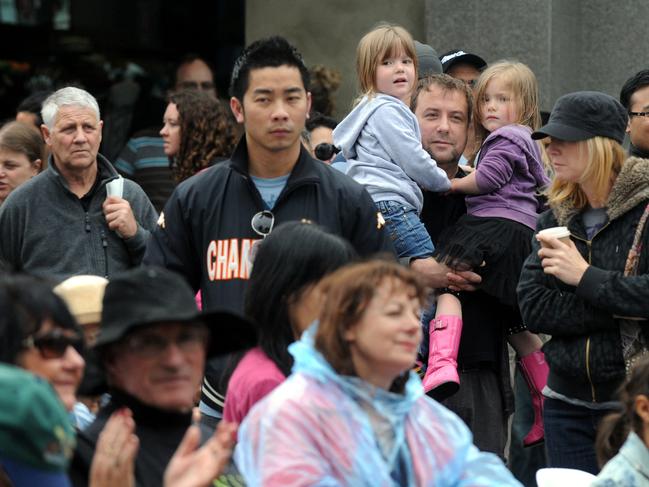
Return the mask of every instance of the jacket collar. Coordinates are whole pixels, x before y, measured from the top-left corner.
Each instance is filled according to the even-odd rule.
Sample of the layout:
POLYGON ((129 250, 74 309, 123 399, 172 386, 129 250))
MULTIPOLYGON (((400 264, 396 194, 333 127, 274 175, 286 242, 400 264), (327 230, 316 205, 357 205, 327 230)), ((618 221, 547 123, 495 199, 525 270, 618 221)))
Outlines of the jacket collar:
POLYGON ((626 441, 620 450, 620 454, 640 473, 649 480, 649 450, 647 447, 638 435, 632 431, 629 435, 626 441))
POLYGON ((649 151, 643 150, 631 144, 629 150, 629 152, 630 156, 643 158, 648 159, 649 159, 649 151))
POLYGON ((294 357, 293 373, 302 373, 309 376, 324 386, 323 393, 326 394, 326 387, 331 384, 335 384, 343 393, 357 404, 361 410, 365 412, 370 423, 375 427, 383 425, 389 425, 394 435, 394 441, 391 446, 383 445, 390 451, 381 450, 389 465, 393 465, 397 455, 405 439, 405 422, 408 415, 415 406, 416 402, 423 396, 423 389, 419 377, 412 371, 407 371, 408 377, 403 393, 390 392, 372 385, 358 377, 342 375, 336 372, 314 345, 318 322, 314 322, 302 335, 300 339, 289 346, 289 352, 294 357))
MULTIPOLYGON (((116 170, 104 156, 100 154, 97 154, 97 162, 98 176, 97 174, 98 184, 92 186, 93 188, 97 188, 119 177, 119 175, 116 170)), ((60 172, 55 162, 52 154, 50 154, 48 161, 48 167, 55 179, 58 180, 63 187, 69 190, 69 185, 67 181, 60 172)))
MULTIPOLYGON (((649 159, 643 159, 635 157, 631 157, 625 161, 619 174, 614 184, 606 204, 609 221, 615 220, 636 206, 643 201, 649 201, 649 159)), ((582 210, 574 208, 569 202, 564 202, 560 204, 553 206, 552 210, 557 219, 559 225, 566 225, 582 210)))
POLYGON ((345 393, 358 402, 362 402, 370 404, 380 413, 387 416, 402 417, 406 415, 423 394, 420 378, 413 371, 408 371, 408 378, 403 393, 390 392, 374 386, 355 376, 345 376, 337 373, 320 352, 314 346, 318 325, 317 321, 310 325, 299 340, 289 345, 289 351, 294 359, 293 372, 302 372, 313 377, 320 382, 336 383, 345 393))
MULTIPOLYGON (((314 160, 305 148, 301 145, 298 159, 291 172, 287 185, 291 185, 307 181, 317 181, 319 178, 319 173, 316 165, 325 163, 314 160)), ((231 157, 231 167, 238 172, 246 177, 249 177, 249 158, 246 137, 244 134, 240 140, 231 157)))
POLYGON ((134 396, 118 388, 110 388, 111 400, 106 408, 111 412, 122 407, 127 407, 133 412, 133 418, 137 425, 146 425, 161 428, 177 426, 187 427, 191 424, 192 416, 192 411, 183 412, 168 410, 164 410, 148 404, 144 403, 134 396))

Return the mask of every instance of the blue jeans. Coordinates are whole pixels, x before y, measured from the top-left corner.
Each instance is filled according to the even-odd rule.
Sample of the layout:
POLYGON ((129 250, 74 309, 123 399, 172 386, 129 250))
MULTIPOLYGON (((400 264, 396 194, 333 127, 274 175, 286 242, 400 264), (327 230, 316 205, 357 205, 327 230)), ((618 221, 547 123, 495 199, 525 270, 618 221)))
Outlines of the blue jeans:
POLYGON ((594 447, 598 424, 602 418, 613 411, 609 410, 595 410, 571 404, 560 400, 545 398, 544 409, 545 444, 547 453, 548 466, 558 468, 572 468, 582 470, 597 475, 599 471, 594 447))
POLYGON ((399 258, 404 257, 426 257, 431 256, 434 250, 434 246, 426 229, 420 220, 415 209, 403 205, 394 201, 380 201, 375 203, 376 207, 381 213, 385 221, 386 228, 393 242, 399 258))

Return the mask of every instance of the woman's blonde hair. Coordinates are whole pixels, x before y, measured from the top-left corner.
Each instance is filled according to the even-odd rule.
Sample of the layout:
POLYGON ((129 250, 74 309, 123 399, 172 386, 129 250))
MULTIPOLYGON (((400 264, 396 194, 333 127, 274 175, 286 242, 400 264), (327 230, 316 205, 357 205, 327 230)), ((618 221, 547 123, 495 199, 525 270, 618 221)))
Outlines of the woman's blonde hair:
POLYGON ((518 109, 518 118, 515 123, 527 126, 534 130, 538 129, 541 124, 538 96, 538 84, 535 75, 527 65, 516 61, 503 60, 490 65, 479 77, 476 87, 474 122, 477 134, 481 134, 482 141, 488 134, 482 125, 483 109, 483 101, 488 83, 496 77, 500 78, 512 92, 518 109))
POLYGON ((363 36, 357 47, 356 66, 361 92, 364 96, 376 93, 376 72, 378 64, 388 57, 397 53, 401 50, 412 59, 415 67, 415 77, 412 81, 413 88, 417 81, 418 61, 413 39, 407 30, 400 26, 382 23, 363 36))
POLYGON ((597 136, 586 140, 578 142, 581 156, 585 155, 588 160, 586 167, 579 181, 573 182, 561 181, 555 176, 547 192, 549 204, 553 206, 566 202, 576 209, 582 209, 588 204, 588 200, 581 186, 585 181, 593 184, 594 196, 604 203, 607 198, 614 180, 620 172, 625 159, 625 151, 617 141, 606 137, 597 136))

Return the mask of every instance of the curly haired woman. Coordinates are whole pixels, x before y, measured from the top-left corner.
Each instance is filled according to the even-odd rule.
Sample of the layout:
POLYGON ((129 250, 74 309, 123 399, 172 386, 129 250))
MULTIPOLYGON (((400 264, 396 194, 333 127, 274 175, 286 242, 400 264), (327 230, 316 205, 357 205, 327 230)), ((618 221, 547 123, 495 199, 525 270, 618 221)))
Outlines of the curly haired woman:
POLYGON ((177 184, 220 160, 228 157, 235 145, 236 139, 233 126, 222 104, 217 100, 205 93, 197 90, 182 90, 168 95, 168 103, 163 120, 164 124, 160 134, 164 141, 164 152, 170 159, 173 174, 177 184))

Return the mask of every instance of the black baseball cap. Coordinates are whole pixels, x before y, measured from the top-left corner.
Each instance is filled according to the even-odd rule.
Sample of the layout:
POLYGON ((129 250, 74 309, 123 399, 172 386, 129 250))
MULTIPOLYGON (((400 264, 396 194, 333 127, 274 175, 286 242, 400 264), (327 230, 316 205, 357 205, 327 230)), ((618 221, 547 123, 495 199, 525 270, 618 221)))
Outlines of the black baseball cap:
POLYGON ((443 68, 436 51, 429 45, 415 40, 414 43, 419 65, 418 72, 418 78, 421 79, 427 76, 443 73, 443 68))
POLYGON ((210 331, 211 337, 207 352, 209 358, 250 348, 257 344, 257 336, 254 327, 247 319, 231 311, 222 309, 200 312, 196 305, 194 293, 182 276, 165 268, 155 267, 139 267, 124 272, 112 277, 106 287, 103 303, 101 324, 95 347, 100 348, 119 341, 134 329, 160 323, 174 322, 189 323, 204 323, 210 331))
POLYGON ((486 67, 487 63, 484 59, 477 55, 472 53, 468 53, 459 49, 454 49, 442 55, 440 58, 444 73, 448 73, 449 69, 454 65, 460 63, 468 64, 473 66, 480 71, 486 67))
POLYGON ((549 136, 563 141, 582 141, 598 136, 602 136, 615 140, 621 144, 624 139, 628 118, 627 112, 620 102, 608 94, 592 91, 580 91, 561 96, 556 102, 550 114, 548 122, 532 134, 532 139, 541 139, 549 136))

